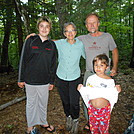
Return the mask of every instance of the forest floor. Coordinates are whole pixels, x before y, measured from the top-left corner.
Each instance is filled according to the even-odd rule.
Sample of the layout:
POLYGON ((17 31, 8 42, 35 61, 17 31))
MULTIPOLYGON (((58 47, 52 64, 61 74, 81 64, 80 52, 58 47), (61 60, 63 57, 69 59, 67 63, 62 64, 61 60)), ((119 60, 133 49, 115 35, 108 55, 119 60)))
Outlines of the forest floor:
MULTIPOLYGON (((123 134, 125 130, 128 126, 128 124, 134 112, 134 72, 132 69, 130 74, 119 73, 115 78, 116 82, 121 85, 122 89, 122 91, 119 95, 118 103, 117 103, 113 109, 111 116, 110 129, 110 134, 123 134)), ((25 108, 26 100, 17 103, 6 108, 2 110, 0 110, 0 134, 24 134, 26 129, 25 108)), ((65 116, 63 110, 63 109, 59 95, 56 88, 50 92, 48 108, 48 122, 56 127, 56 132, 55 130, 54 134, 68 134, 68 133, 65 129, 65 116)), ((8 75, 4 74, 0 74, 0 105, 4 104, 16 98, 17 97, 25 96, 25 91, 21 89, 17 86, 17 73, 13 72, 8 75)), ((82 99, 80 102, 81 110, 80 109, 79 127, 79 134, 86 134, 90 132, 83 131, 83 128, 86 123, 85 119, 83 115, 82 103, 82 99)), ((47 132, 38 126, 37 126, 42 134, 50 134, 47 132)))

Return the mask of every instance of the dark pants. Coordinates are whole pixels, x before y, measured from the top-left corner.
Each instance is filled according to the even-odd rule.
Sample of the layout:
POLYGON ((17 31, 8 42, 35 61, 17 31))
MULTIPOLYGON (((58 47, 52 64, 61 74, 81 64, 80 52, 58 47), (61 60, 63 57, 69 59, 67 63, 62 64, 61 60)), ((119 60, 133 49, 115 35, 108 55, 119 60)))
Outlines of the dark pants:
POLYGON ((78 83, 79 85, 82 81, 81 78, 75 79, 77 80, 69 81, 65 81, 57 77, 57 83, 56 85, 58 89, 62 102, 64 110, 65 113, 67 117, 70 115, 71 115, 72 119, 75 119, 79 118, 80 107, 79 103, 80 99, 80 94, 77 90, 78 83))

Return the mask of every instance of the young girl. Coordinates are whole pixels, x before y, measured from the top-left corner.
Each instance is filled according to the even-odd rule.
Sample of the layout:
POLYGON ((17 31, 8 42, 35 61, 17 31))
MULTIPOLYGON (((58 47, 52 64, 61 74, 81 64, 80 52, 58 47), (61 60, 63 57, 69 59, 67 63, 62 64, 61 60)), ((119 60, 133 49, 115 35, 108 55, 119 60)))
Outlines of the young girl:
POLYGON ((98 134, 96 133, 105 134, 109 134, 108 129, 109 129, 110 115, 111 112, 114 105, 117 101, 118 97, 118 94, 121 90, 120 86, 118 85, 115 86, 115 83, 113 79, 105 74, 105 71, 108 67, 109 60, 107 56, 105 54, 101 54, 101 55, 96 56, 93 61, 93 64, 94 70, 96 74, 93 75, 88 77, 86 84, 86 87, 82 87, 84 86, 81 84, 78 85, 78 90, 80 93, 88 109, 89 120, 90 130, 92 134, 98 134))
POLYGON ((53 126, 48 124, 47 119, 47 106, 48 102, 49 90, 52 90, 54 85, 54 79, 56 71, 56 47, 54 42, 50 40, 49 41, 48 34, 50 33, 51 27, 51 20, 47 17, 40 17, 37 22, 37 26, 39 33, 38 35, 32 36, 26 40, 23 46, 20 62, 19 71, 18 87, 23 88, 25 85, 26 91, 27 100, 26 109, 26 114, 28 127, 26 133, 27 134, 39 134, 39 133, 38 129, 33 126, 37 125, 40 125, 45 129, 50 132, 54 132, 54 128, 53 126))

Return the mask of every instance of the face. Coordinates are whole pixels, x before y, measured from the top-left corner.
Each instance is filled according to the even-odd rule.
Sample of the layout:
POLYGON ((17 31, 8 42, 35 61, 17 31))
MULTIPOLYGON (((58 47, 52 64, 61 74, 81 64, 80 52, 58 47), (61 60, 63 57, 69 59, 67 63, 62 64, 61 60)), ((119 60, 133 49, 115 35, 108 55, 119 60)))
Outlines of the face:
POLYGON ((98 28, 100 24, 98 18, 96 16, 92 15, 93 16, 89 16, 86 20, 86 26, 87 30, 91 33, 96 33, 98 30, 98 28))
POLYGON ((101 74, 105 74, 105 72, 108 67, 107 68, 106 64, 102 63, 101 60, 99 60, 95 62, 94 65, 94 72, 95 70, 96 74, 101 75, 101 74))
POLYGON ((48 22, 44 21, 40 23, 38 28, 39 34, 39 35, 43 37, 47 37, 50 32, 50 24, 48 22))
POLYGON ((77 33, 73 27, 72 25, 68 25, 66 28, 64 33, 65 37, 68 37, 66 38, 70 40, 74 39, 77 33))

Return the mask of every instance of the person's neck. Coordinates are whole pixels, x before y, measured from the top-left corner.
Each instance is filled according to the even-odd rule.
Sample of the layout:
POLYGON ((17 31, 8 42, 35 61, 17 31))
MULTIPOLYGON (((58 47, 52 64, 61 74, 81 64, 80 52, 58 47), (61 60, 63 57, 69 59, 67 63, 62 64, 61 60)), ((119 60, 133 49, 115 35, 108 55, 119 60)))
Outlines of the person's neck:
POLYGON ((67 39, 67 42, 71 44, 73 44, 77 41, 74 39, 69 39, 71 40, 67 39))
POLYGON ((43 41, 48 40, 48 36, 41 36, 39 33, 39 36, 42 42, 45 42, 43 41))
POLYGON ((96 73, 97 76, 101 78, 105 78, 106 76, 105 72, 104 74, 98 74, 96 73))
POLYGON ((111 77, 110 77, 104 73, 105 74, 98 74, 96 73, 97 76, 104 79, 111 79, 111 77))
POLYGON ((102 32, 98 31, 94 32, 96 33, 89 33, 90 35, 96 37, 102 35, 102 32))

